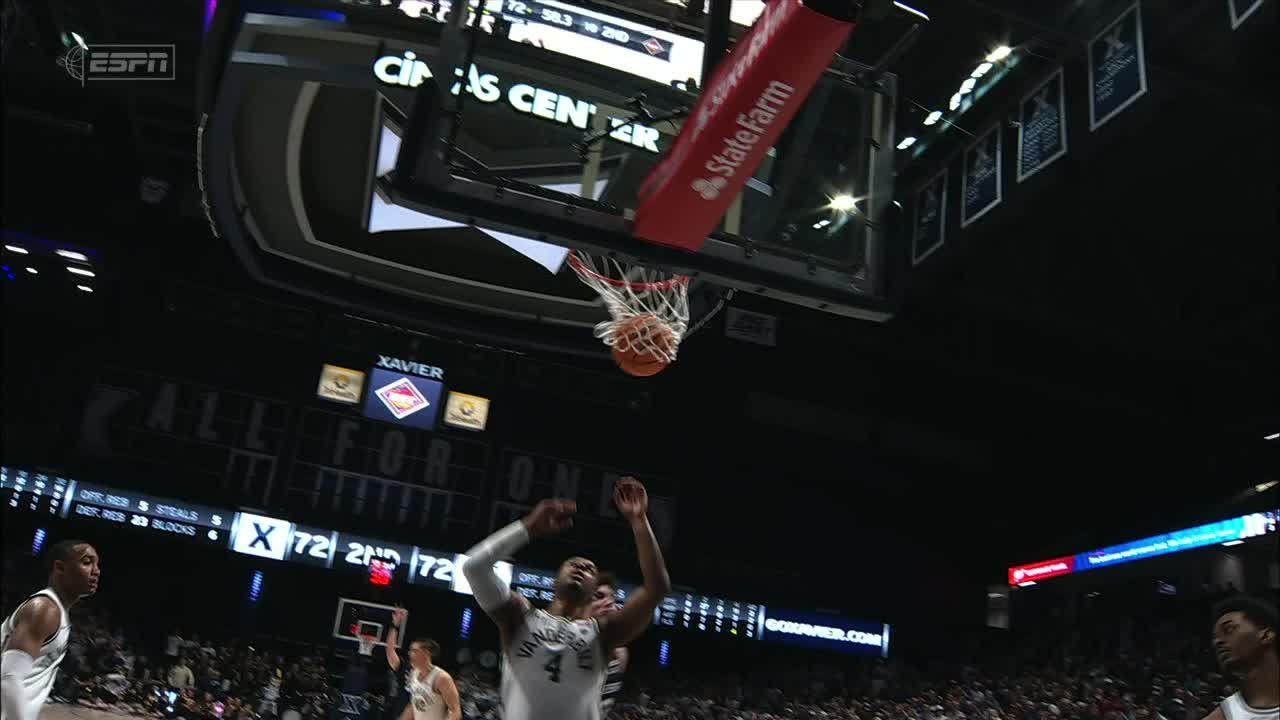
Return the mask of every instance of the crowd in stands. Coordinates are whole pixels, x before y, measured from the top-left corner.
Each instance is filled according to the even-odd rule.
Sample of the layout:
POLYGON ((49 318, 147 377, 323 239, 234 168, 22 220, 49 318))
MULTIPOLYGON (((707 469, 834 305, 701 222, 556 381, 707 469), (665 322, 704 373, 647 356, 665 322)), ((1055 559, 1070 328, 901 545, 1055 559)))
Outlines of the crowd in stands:
POLYGON ((193 632, 188 636, 176 629, 168 634, 163 648, 145 649, 119 625, 112 622, 109 611, 85 606, 73 609, 73 633, 52 699, 138 717, 169 717, 187 720, 259 720, 283 717, 299 720, 327 718, 334 699, 321 650, 291 646, 290 652, 261 648, 239 640, 212 642, 193 632))
MULTIPOLYGON (((982 644, 933 662, 845 660, 835 655, 790 653, 771 662, 735 663, 730 653, 720 662, 695 662, 657 670, 647 661, 632 669, 611 718, 618 720, 1201 720, 1224 697, 1235 691, 1230 679, 1220 674, 1210 653, 1208 607, 1214 597, 1160 598, 1150 595, 1082 609, 1036 628, 988 632, 982 644)), ((160 647, 150 647, 121 627, 103 607, 87 602, 73 611, 73 637, 53 695, 55 701, 79 704, 134 716, 191 720, 327 720, 339 695, 333 689, 329 646, 268 644, 171 630, 160 647)), ((466 720, 502 720, 492 653, 487 662, 457 666, 456 655, 441 662, 456 675, 466 720)), ((397 704, 370 693, 367 720, 393 720, 397 704)), ((5 592, 5 613, 21 599, 5 592)))

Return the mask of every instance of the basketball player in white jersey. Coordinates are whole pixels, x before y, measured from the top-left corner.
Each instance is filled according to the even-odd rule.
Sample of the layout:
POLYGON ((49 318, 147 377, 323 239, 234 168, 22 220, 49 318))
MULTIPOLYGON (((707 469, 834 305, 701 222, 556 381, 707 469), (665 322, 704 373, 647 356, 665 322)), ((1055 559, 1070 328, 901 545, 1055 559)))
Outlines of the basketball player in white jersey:
MULTIPOLYGON (((613 649, 609 659, 606 672, 606 677, 601 696, 601 717, 608 717, 623 687, 623 680, 629 660, 629 650, 623 646, 613 649)), ((617 578, 610 573, 599 573, 597 577, 596 588, 593 594, 589 617, 598 618, 605 617, 619 610, 616 595, 618 584, 617 578)))
POLYGON ((69 610, 77 601, 96 592, 100 574, 98 554, 92 546, 83 541, 67 540, 50 547, 48 558, 50 565, 48 586, 25 599, 4 622, 0 629, 0 720, 36 720, 53 686, 59 666, 66 654, 70 632, 69 610))
POLYGON ((623 609, 599 618, 587 618, 596 582, 595 563, 583 557, 572 557, 560 566, 554 585, 554 600, 546 610, 533 609, 525 597, 511 591, 493 570, 494 563, 512 555, 532 538, 556 534, 572 526, 576 504, 566 500, 543 500, 523 519, 500 530, 470 550, 462 569, 479 604, 498 625, 504 654, 502 696, 505 720, 601 720, 601 697, 609 654, 616 648, 624 647, 644 632, 663 597, 670 591, 670 582, 660 550, 647 518, 648 498, 643 485, 628 477, 615 486, 614 503, 631 525, 645 584, 632 593, 623 609))
MULTIPOLYGON (((405 675, 404 685, 410 699, 400 716, 400 720, 462 720, 460 696, 452 676, 434 664, 434 658, 440 654, 440 646, 433 640, 422 638, 411 641, 409 648, 409 667, 405 675)), ((400 670, 402 662, 396 649, 400 628, 407 617, 407 611, 397 607, 393 614, 393 626, 388 632, 385 647, 387 661, 394 673, 400 670)))
POLYGON ((1205 720, 1280 720, 1280 643, 1276 640, 1280 629, 1275 608, 1258 599, 1242 596, 1224 601, 1215 608, 1213 634, 1214 649, 1225 672, 1237 678, 1240 690, 1223 701, 1205 720))

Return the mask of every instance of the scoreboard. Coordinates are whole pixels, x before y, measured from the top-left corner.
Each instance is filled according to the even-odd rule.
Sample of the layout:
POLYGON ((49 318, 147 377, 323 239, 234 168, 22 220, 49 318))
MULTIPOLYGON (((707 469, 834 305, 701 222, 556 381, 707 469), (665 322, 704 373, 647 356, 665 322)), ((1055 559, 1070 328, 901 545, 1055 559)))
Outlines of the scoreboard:
POLYGON ((658 625, 697 632, 731 636, 748 639, 758 639, 761 635, 760 624, 764 618, 761 605, 685 592, 675 592, 666 597, 655 613, 655 620, 658 625))
MULTIPOLYGON (((374 563, 390 575, 384 579, 471 595, 471 589, 461 571, 467 555, 362 536, 245 511, 226 510, 86 483, 47 473, 0 467, 0 499, 8 510, 66 519, 81 519, 185 538, 241 554, 330 570, 351 570, 368 576, 374 563)), ((669 594, 654 612, 654 623, 663 628, 759 641, 784 643, 887 657, 889 625, 864 623, 834 616, 813 616, 690 591, 676 591, 669 594)), ((512 589, 537 604, 549 603, 554 597, 555 571, 499 561, 493 569, 512 589)), ((637 586, 624 584, 616 593, 618 604, 624 605, 637 586)))

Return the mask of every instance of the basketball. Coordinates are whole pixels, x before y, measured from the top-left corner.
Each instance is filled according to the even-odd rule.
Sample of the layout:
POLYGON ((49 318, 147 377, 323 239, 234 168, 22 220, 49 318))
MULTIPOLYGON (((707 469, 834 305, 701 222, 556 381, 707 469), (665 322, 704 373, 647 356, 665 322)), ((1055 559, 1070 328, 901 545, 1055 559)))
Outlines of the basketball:
POLYGON ((636 316, 620 323, 615 331, 617 341, 611 352, 617 365, 628 374, 638 377, 648 377, 659 373, 669 365, 676 346, 676 339, 671 329, 655 315, 645 314, 636 316), (655 352, 650 346, 655 346, 662 352, 655 352))

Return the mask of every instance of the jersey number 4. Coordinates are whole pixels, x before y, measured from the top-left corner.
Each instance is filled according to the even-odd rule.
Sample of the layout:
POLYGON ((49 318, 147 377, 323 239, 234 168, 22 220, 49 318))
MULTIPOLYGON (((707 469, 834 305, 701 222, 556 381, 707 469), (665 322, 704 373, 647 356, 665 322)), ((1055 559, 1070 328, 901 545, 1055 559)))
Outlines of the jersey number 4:
POLYGON ((561 678, 561 663, 563 658, 563 654, 555 652, 544 666, 544 670, 548 672, 551 681, 555 683, 559 683, 561 678))

